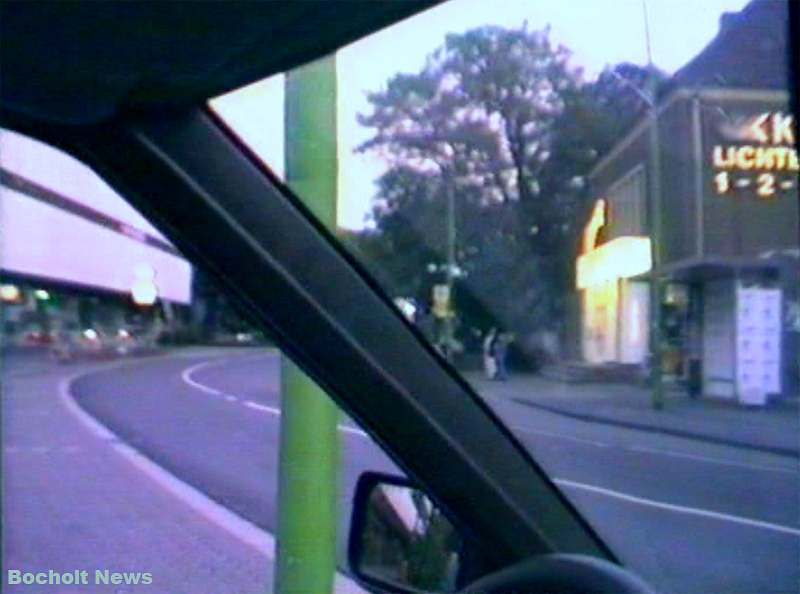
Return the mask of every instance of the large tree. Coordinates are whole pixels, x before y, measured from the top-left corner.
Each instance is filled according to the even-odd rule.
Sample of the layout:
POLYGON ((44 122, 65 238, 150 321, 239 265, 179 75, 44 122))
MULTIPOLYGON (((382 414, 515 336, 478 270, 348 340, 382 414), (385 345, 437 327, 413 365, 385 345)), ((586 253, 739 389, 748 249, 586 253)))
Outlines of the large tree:
POLYGON ((359 238, 359 247, 393 294, 428 299, 433 277, 429 266, 443 264, 446 256, 448 202, 455 203, 456 263, 464 274, 456 284, 455 304, 464 327, 501 324, 523 339, 539 331, 556 329, 563 314, 564 295, 571 287, 579 215, 585 195, 583 176, 598 156, 642 109, 631 109, 627 102, 641 101, 634 90, 642 85, 637 67, 605 72, 593 85, 583 85, 580 71, 569 66, 569 50, 551 43, 548 30, 534 31, 485 27, 446 37, 444 45, 431 55, 422 70, 415 74, 399 74, 390 79, 383 90, 369 94, 371 112, 359 115, 359 122, 375 132, 358 150, 377 152, 390 166, 377 183, 374 212, 375 229, 359 238))

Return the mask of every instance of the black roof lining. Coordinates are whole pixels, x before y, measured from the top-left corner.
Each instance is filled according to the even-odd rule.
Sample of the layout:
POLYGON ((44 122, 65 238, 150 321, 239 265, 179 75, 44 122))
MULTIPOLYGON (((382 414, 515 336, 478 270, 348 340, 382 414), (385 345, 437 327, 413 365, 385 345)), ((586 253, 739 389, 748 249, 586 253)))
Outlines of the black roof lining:
POLYGON ((196 103, 318 58, 438 2, 434 0, 286 0, 214 2, 151 1, 141 2, 35 1, 6 0, 0 6, 0 95, 4 109, 54 123, 73 124, 97 123, 125 110, 148 110, 196 103))

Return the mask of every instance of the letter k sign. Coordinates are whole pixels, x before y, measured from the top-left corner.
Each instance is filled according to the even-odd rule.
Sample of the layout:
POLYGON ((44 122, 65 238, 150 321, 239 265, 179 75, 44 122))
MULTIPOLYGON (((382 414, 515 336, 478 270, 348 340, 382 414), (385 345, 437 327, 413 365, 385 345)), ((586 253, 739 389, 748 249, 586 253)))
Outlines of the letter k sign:
POLYGON ((791 146, 795 144, 794 117, 790 114, 785 114, 781 112, 772 113, 768 112, 761 114, 752 121, 749 126, 749 135, 753 140, 762 144, 771 143, 775 145, 787 144, 791 146))

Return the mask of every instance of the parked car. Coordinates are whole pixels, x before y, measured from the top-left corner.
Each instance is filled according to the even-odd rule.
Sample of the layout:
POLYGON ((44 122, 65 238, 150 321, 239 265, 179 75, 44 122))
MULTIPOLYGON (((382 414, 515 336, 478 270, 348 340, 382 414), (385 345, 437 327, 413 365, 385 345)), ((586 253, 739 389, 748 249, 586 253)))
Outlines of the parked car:
POLYGON ((69 323, 54 331, 50 350, 53 357, 60 362, 66 362, 80 358, 95 358, 110 352, 112 345, 108 336, 101 329, 93 327, 83 328, 74 323, 69 323))
POLYGON ((53 336, 51 332, 45 331, 38 328, 29 328, 23 331, 20 336, 20 344, 23 346, 46 346, 51 344, 53 340, 53 336))

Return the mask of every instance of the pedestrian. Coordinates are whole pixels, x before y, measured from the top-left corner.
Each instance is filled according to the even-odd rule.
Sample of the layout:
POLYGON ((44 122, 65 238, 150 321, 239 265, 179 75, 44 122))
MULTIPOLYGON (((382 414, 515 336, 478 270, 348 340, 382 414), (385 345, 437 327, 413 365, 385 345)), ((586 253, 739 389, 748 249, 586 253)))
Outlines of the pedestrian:
POLYGON ((494 342, 494 346, 493 351, 496 368, 495 378, 499 381, 506 381, 508 378, 506 363, 508 344, 510 340, 509 336, 503 332, 498 335, 494 342))
POLYGON ((482 345, 484 374, 485 372, 486 379, 491 380, 495 379, 497 368, 493 354, 494 344, 497 332, 494 327, 489 330, 484 338, 482 345))

